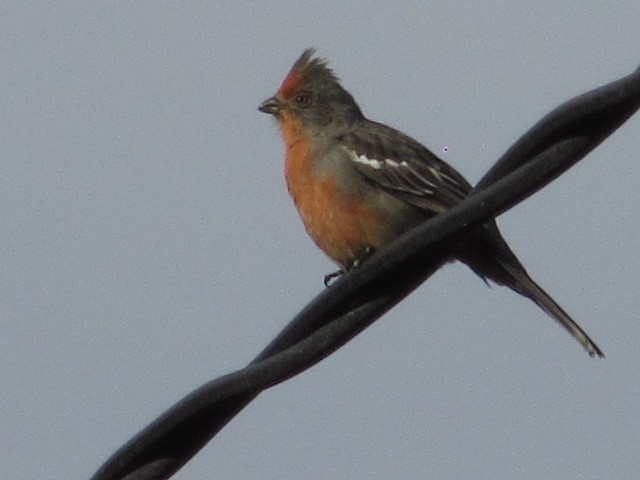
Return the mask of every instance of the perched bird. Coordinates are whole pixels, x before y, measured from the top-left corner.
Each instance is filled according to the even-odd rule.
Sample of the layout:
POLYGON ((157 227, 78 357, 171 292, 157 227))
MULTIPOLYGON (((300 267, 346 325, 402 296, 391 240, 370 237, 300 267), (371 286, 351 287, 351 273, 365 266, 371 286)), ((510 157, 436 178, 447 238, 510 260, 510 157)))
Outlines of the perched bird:
MULTIPOLYGON (((280 127, 285 149, 285 175, 288 188, 308 233, 318 246, 345 272, 355 267, 370 255, 408 230, 457 204, 471 192, 472 187, 458 172, 415 140, 397 130, 366 118, 350 93, 343 88, 325 60, 316 57, 314 49, 307 49, 295 63, 275 95, 262 103, 258 110, 275 116, 280 127)), ((571 333, 591 356, 604 357, 603 353, 582 329, 544 290, 533 281, 500 234, 495 221, 490 221, 470 234, 455 250, 455 258, 465 263, 482 278, 505 286, 530 299, 571 333)))

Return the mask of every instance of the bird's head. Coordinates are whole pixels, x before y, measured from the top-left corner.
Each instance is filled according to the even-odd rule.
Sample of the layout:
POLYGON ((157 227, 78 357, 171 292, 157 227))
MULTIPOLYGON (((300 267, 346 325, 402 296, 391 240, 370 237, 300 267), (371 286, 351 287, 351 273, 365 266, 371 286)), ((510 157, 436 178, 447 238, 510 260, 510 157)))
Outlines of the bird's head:
POLYGON ((286 121, 288 117, 292 117, 309 126, 325 126, 331 124, 347 124, 363 117, 361 111, 353 98, 340 84, 335 74, 327 65, 325 60, 314 56, 315 50, 311 48, 304 51, 300 58, 296 61, 275 95, 261 103, 259 107, 260 111, 274 115, 279 121, 286 121))

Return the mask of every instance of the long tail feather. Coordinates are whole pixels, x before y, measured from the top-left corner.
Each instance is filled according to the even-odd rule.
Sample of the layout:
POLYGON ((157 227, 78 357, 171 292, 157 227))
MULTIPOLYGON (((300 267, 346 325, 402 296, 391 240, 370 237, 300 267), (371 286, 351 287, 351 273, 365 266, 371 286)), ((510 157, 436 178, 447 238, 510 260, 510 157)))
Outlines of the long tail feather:
POLYGON ((602 351, 588 335, 555 301, 549 294, 545 291, 522 269, 515 269, 508 265, 503 265, 514 278, 517 283, 514 285, 509 284, 507 285, 515 291, 529 298, 544 311, 553 318, 572 335, 587 351, 590 356, 605 357, 602 351))
POLYGON ((583 346, 590 356, 604 357, 604 353, 586 333, 528 274, 523 266, 502 237, 495 223, 490 222, 479 229, 466 241, 461 245, 456 257, 465 263, 484 279, 489 279, 501 285, 507 286, 516 292, 530 299, 568 331, 583 346))

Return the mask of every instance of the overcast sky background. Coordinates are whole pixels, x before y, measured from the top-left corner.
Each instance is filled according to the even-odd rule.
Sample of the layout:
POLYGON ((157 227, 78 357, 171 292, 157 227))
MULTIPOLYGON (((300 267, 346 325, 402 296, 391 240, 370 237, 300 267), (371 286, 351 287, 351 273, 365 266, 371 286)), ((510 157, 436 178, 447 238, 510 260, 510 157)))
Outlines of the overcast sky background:
MULTIPOLYGON (((0 9, 0 369, 0 473, 7 479, 67 479, 89 477, 118 448, 163 411, 202 383, 245 365, 322 287, 322 276, 335 268, 307 237, 284 187, 281 142, 273 119, 255 110, 259 102, 273 94, 301 50, 313 45, 326 57, 369 117, 395 126, 425 143, 475 183, 516 138, 551 109, 571 97, 630 73, 640 65, 640 2, 631 0, 614 2, 294 2, 59 2, 4 2, 0 9)), ((180 479, 345 479, 349 478, 528 479, 594 479, 636 478, 640 462, 640 264, 639 249, 640 115, 636 114, 595 152, 547 188, 498 219, 502 231, 534 278, 587 330, 608 355, 605 360, 590 359, 579 345, 531 302, 502 287, 489 288, 464 265, 450 264, 355 340, 313 369, 261 395, 173 478, 180 479)))

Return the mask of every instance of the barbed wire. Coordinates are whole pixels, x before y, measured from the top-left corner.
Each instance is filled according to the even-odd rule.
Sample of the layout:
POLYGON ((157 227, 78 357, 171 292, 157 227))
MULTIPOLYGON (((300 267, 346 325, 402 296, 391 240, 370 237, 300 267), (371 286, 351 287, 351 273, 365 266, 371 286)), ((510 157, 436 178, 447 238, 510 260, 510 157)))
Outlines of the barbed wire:
POLYGON ((136 435, 108 459, 93 476, 92 480, 157 480, 170 478, 237 414, 261 392, 309 368, 339 348, 385 313, 434 273, 450 256, 455 245, 471 230, 515 205, 543 187, 584 157, 640 108, 640 68, 630 75, 567 101, 540 120, 508 150, 479 182, 471 195, 455 207, 423 223, 371 257, 362 266, 346 275, 311 301, 247 367, 204 384, 170 408, 136 435))

